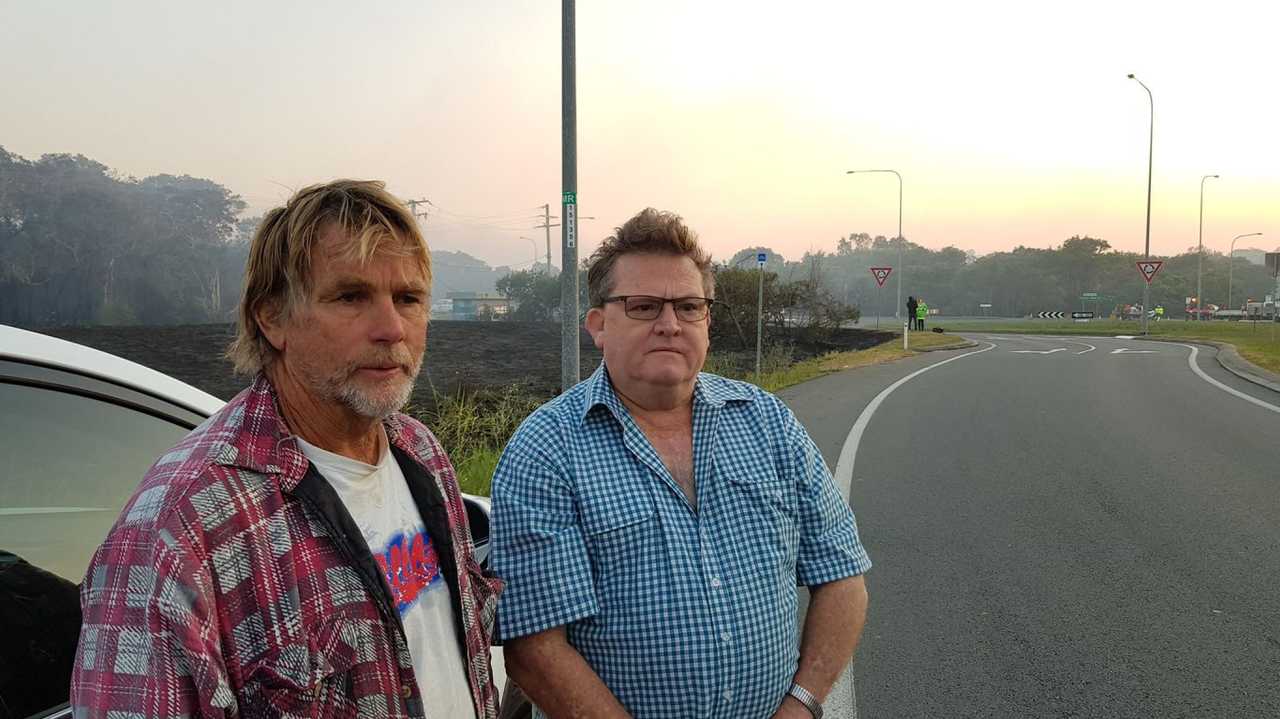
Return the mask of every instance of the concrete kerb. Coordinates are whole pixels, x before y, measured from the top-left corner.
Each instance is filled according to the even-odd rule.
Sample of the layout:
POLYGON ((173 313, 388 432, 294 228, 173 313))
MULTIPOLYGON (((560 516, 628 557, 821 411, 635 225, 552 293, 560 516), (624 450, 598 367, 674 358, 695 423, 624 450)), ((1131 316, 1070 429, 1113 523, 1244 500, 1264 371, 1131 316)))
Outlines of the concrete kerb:
POLYGON ((1154 337, 1139 337, 1135 338, 1147 341, 1186 344, 1198 344, 1211 346, 1218 349, 1216 359, 1223 368, 1242 379, 1280 393, 1280 376, 1254 364, 1243 358, 1232 344, 1213 340, 1154 337))
POLYGON ((971 341, 964 341, 959 343, 941 346, 918 348, 910 348, 911 351, 920 352, 949 351, 951 350, 966 349, 979 346, 979 344, 971 341))

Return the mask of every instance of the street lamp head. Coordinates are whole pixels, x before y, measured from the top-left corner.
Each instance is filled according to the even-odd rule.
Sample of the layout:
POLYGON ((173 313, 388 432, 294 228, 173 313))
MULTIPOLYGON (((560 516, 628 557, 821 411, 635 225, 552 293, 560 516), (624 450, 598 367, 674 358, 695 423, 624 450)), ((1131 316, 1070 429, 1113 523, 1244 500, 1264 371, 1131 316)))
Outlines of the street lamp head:
POLYGON ((1136 79, 1135 75, 1131 73, 1126 76, 1130 79, 1136 79))

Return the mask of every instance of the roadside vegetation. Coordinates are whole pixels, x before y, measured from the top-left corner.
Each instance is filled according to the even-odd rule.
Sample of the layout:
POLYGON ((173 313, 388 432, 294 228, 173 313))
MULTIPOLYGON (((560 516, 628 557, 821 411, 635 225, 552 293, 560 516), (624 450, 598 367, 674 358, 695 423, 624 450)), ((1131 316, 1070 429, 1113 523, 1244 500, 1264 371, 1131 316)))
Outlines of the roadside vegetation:
MULTIPOLYGON (((410 406, 406 411, 428 425, 446 449, 457 473, 462 491, 488 497, 492 476, 503 448, 524 418, 549 398, 538 396, 517 386, 499 389, 466 390, 450 395, 436 394, 432 407, 410 406)), ((910 351, 902 350, 901 335, 866 350, 837 352, 796 362, 786 347, 773 347, 762 358, 762 371, 758 386, 774 392, 829 373, 897 360, 914 354, 919 350, 959 344, 961 338, 935 333, 912 334, 910 351)), ((725 356, 713 354, 708 357, 705 371, 755 383, 754 368, 744 369, 725 356)))
MULTIPOLYGON (((1217 321, 1197 322, 1178 320, 1165 320, 1160 322, 1149 321, 1149 336, 1155 339, 1181 341, 1208 341, 1229 343, 1234 346, 1243 358, 1269 371, 1280 373, 1280 328, 1276 323, 1241 321, 1217 321)), ((1056 335, 1093 335, 1097 336, 1138 335, 1141 330, 1140 323, 1133 321, 1103 320, 1080 323, 1069 321, 1033 320, 1002 322, 951 322, 941 318, 932 323, 951 332, 1010 333, 1056 335)))

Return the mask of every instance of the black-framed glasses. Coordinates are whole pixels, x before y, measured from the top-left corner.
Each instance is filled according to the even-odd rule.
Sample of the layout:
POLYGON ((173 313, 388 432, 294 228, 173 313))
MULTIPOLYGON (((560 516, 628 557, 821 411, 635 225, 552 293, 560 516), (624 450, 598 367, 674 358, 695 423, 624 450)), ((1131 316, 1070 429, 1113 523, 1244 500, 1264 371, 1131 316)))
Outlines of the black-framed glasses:
POLYGON ((666 304, 670 303, 678 320, 686 322, 697 322, 705 319, 714 300, 702 297, 661 298, 653 296, 632 295, 630 296, 617 296, 604 298, 601 303, 621 302, 626 316, 632 319, 650 321, 658 318, 666 304))

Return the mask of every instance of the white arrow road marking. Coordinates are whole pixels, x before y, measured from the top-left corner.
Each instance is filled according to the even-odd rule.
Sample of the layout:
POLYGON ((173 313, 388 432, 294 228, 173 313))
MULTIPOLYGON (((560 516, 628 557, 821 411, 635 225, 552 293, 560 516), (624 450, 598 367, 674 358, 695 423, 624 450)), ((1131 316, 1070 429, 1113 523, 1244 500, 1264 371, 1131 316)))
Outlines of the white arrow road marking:
POLYGON ((1085 354, 1096 350, 1096 347, 1087 343, 1077 343, 1082 344, 1090 348, 1089 349, 1079 352, 1073 354, 1080 355, 1085 354))
POLYGON ((1067 348, 1054 348, 1056 349, 1044 350, 1011 350, 1011 353, 1021 353, 1044 354, 1050 354, 1062 351, 1067 351, 1067 348))
POLYGON ((1110 354, 1135 354, 1158 353, 1158 351, 1150 350, 1135 350, 1123 348, 1119 348, 1112 351, 1110 354))

